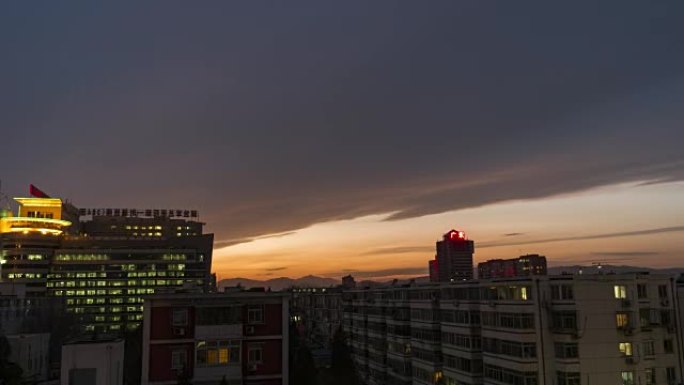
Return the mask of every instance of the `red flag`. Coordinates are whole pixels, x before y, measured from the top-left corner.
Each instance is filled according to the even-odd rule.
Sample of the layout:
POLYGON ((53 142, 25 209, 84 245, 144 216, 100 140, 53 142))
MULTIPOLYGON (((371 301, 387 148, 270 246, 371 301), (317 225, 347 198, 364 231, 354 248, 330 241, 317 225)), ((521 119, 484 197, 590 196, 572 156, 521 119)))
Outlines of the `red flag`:
POLYGON ((29 192, 31 196, 38 198, 50 198, 49 195, 48 195, 42 191, 32 184, 30 184, 29 188, 29 192))

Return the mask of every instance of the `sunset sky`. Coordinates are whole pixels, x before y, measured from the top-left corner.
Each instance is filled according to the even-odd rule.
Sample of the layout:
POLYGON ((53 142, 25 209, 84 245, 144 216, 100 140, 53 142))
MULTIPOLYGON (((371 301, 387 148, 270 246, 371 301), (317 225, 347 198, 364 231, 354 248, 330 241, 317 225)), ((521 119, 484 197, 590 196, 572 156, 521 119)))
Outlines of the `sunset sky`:
POLYGON ((29 183, 83 207, 198 208, 208 231, 215 233, 214 269, 222 277, 267 278, 313 274, 334 277, 350 273, 362 278, 385 278, 424 275, 440 235, 452 228, 465 231, 476 244, 476 261, 532 253, 545 254, 553 265, 599 262, 659 267, 684 265, 684 22, 684 2, 550 2, 362 1, 230 2, 131 2, 33 5, 21 2, 0 4, 0 114, 2 191, 11 196, 25 195, 29 183))

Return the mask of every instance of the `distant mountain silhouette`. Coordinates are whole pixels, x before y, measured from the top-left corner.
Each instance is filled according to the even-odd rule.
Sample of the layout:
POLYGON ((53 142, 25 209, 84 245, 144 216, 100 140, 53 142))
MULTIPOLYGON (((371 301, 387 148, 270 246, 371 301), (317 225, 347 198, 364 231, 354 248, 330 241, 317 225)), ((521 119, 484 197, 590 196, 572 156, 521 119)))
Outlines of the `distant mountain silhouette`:
POLYGON ((295 279, 287 277, 282 277, 265 280, 256 280, 245 278, 233 278, 223 279, 218 282, 219 291, 225 287, 240 285, 247 288, 258 287, 270 288, 275 291, 286 289, 293 287, 310 287, 321 288, 335 286, 341 284, 340 280, 329 278, 308 275, 303 277, 295 279))
MULTIPOLYGON (((265 280, 256 280, 245 278, 233 278, 223 279, 218 282, 219 290, 223 290, 224 287, 228 287, 235 286, 239 284, 246 288, 259 287, 270 288, 275 291, 296 287, 326 288, 336 286, 340 284, 340 280, 310 275, 295 279, 287 277, 282 277, 265 280)), ((659 268, 661 269, 623 265, 607 265, 601 265, 601 269, 596 265, 578 265, 558 266, 548 267, 548 275, 575 274, 581 272, 588 275, 601 273, 606 274, 617 274, 639 272, 645 272, 665 274, 684 274, 684 267, 659 268)), ((399 285, 408 284, 413 280, 416 284, 420 284, 429 282, 429 276, 419 276, 412 279, 402 279, 395 282, 392 280, 378 282, 380 281, 365 280, 357 282, 357 288, 387 286, 392 284, 399 285)))

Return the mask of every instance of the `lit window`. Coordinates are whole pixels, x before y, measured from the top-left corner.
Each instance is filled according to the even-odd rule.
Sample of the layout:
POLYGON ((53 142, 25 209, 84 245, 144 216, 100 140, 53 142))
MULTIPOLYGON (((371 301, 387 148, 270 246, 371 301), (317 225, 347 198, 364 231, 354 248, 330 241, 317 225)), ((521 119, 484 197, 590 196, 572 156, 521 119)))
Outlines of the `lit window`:
POLYGON ((621 285, 615 285, 614 288, 614 295, 616 299, 623 299, 627 298, 627 291, 625 286, 621 285))
POLYGON ((623 356, 632 356, 632 343, 630 342, 622 342, 620 343, 619 344, 619 349, 623 356))
POLYGON ((622 384, 625 385, 634 385, 634 373, 631 371, 623 371, 622 373, 621 371, 622 384))
POLYGON ((622 312, 618 312, 620 313, 616 313, 616 326, 619 328, 625 328, 629 326, 629 317, 628 313, 622 312))

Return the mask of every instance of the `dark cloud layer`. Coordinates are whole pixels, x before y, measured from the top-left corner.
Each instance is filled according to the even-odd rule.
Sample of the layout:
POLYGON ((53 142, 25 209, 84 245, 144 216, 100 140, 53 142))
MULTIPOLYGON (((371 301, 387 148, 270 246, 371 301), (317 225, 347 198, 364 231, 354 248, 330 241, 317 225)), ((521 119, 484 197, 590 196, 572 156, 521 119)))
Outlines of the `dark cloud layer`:
POLYGON ((285 232, 318 222, 395 211, 394 220, 514 199, 529 199, 625 181, 672 181, 684 178, 683 122, 684 118, 684 25, 681 21, 683 2, 453 2, 264 2, 187 4, 178 2, 94 3, 80 5, 9 3, 0 5, 0 106, 2 179, 15 195, 30 181, 81 206, 197 207, 219 240, 228 244, 270 233, 285 232))

